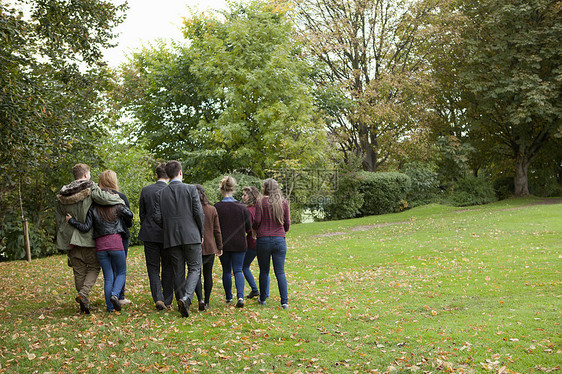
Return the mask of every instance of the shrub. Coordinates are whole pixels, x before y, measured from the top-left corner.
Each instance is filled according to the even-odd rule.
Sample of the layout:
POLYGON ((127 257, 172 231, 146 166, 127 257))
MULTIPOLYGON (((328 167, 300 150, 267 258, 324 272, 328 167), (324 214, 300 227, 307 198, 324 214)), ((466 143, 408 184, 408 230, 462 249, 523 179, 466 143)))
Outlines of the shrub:
POLYGON ((501 200, 509 198, 513 195, 514 187, 514 176, 502 176, 494 180, 493 184, 493 188, 495 192, 497 198, 501 200))
MULTIPOLYGON (((0 261, 11 260, 20 260, 26 258, 26 254, 24 240, 23 226, 21 220, 15 211, 14 213, 5 217, 0 224, 0 261)), ((56 253, 56 251, 51 236, 46 232, 32 223, 28 221, 30 246, 32 258, 44 257, 56 253)))
POLYGON ((410 189, 411 181, 410 177, 405 174, 396 172, 360 172, 358 176, 360 183, 359 192, 363 194, 364 202, 360 210, 362 215, 374 215, 390 213, 400 211, 400 206, 407 206, 405 203, 407 191, 410 189))
POLYGON ((439 191, 438 187, 439 183, 437 170, 437 166, 431 163, 413 162, 405 165, 402 172, 410 177, 411 181, 411 186, 407 194, 407 201, 411 207, 428 204, 435 200, 439 191))
POLYGON ((450 198, 454 206, 466 206, 486 204, 497 200, 495 192, 490 182, 484 178, 478 178, 471 176, 460 179, 454 183, 450 198))
POLYGON ((533 170, 528 173, 529 192, 533 195, 537 196, 546 197, 555 197, 562 196, 562 186, 559 182, 556 174, 553 170, 545 169, 540 169, 536 170, 533 170))
POLYGON ((256 177, 240 173, 232 173, 219 176, 209 181, 204 182, 202 185, 204 189, 211 204, 214 204, 222 199, 222 196, 219 190, 220 181, 222 180, 224 176, 229 175, 236 179, 237 183, 237 188, 234 197, 237 201, 242 201, 242 190, 244 186, 254 186, 261 191, 262 184, 262 180, 256 177))
POLYGON ((361 183, 358 177, 357 173, 351 171, 338 173, 337 183, 336 187, 331 196, 324 206, 327 220, 349 219, 358 216, 364 201, 363 196, 359 189, 361 183))

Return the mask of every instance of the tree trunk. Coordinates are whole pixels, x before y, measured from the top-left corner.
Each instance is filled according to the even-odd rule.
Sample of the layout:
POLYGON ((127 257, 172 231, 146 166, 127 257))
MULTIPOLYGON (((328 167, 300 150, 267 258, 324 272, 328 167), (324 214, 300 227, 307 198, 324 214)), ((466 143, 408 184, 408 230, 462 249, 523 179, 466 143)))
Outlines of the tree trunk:
POLYGON ((359 151, 363 153, 363 158, 362 165, 364 170, 372 172, 376 171, 378 165, 377 162, 378 155, 374 148, 376 146, 369 141, 372 136, 370 136, 369 131, 366 125, 361 123, 359 126, 359 141, 360 149, 359 151))
POLYGON ((514 190, 514 196, 519 197, 529 196, 530 194, 528 188, 528 179, 527 174, 529 163, 530 163, 527 157, 523 155, 519 155, 516 159, 515 165, 514 190))
POLYGON ((366 147, 368 148, 361 150, 365 153, 364 154, 362 165, 364 170, 367 171, 372 172, 376 171, 377 167, 377 154, 373 150, 371 147, 366 147))

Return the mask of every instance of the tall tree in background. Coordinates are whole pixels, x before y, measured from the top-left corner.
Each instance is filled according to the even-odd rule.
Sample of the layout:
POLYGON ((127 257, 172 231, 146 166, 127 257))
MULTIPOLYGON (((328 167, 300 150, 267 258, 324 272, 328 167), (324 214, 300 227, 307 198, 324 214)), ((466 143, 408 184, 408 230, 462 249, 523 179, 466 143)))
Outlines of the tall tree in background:
POLYGON ((515 196, 528 196, 528 167, 554 135, 562 132, 562 29, 562 2, 554 0, 514 0, 509 2, 497 0, 463 0, 459 9, 463 17, 455 26, 461 32, 459 64, 455 67, 463 98, 466 104, 468 125, 473 145, 482 149, 493 149, 505 158, 513 161, 515 196))
POLYGON ((188 46, 157 46, 137 54, 125 70, 123 97, 128 98, 125 108, 137 122, 138 135, 150 139, 150 149, 160 157, 167 159, 173 157, 183 161, 187 177, 202 182, 223 173, 235 170, 248 172, 263 177, 268 169, 278 167, 307 167, 321 161, 324 144, 324 133, 316 114, 309 79, 309 65, 299 57, 299 46, 292 38, 293 29, 284 8, 257 1, 243 4, 231 4, 231 8, 220 16, 194 13, 185 23, 184 33, 189 41, 188 46))
POLYGON ((299 0, 296 9, 298 22, 310 53, 321 62, 316 81, 324 101, 343 103, 338 110, 332 110, 332 120, 328 124, 342 151, 348 155, 355 154, 363 157, 363 169, 373 172, 392 155, 397 142, 416 132, 428 114, 426 110, 428 96, 423 94, 429 85, 427 58, 429 45, 425 43, 424 26, 439 1, 373 0, 299 0))
POLYGON ((99 133, 96 121, 101 112, 99 104, 102 100, 101 93, 105 80, 102 57, 102 48, 109 47, 113 28, 122 20, 121 13, 126 5, 116 6, 110 1, 95 0, 89 1, 11 1, 11 7, 2 2, 0 8, 0 109, 0 229, 3 239, 10 235, 7 222, 17 222, 14 206, 19 206, 18 190, 22 190, 24 215, 32 217, 32 228, 42 232, 50 228, 51 223, 48 219, 53 202, 52 186, 60 186, 62 179, 67 180, 71 173, 63 174, 59 171, 77 161, 72 155, 80 154, 80 159, 87 162, 94 158, 94 142, 99 133), (21 11, 16 7, 25 8, 25 13, 21 11))

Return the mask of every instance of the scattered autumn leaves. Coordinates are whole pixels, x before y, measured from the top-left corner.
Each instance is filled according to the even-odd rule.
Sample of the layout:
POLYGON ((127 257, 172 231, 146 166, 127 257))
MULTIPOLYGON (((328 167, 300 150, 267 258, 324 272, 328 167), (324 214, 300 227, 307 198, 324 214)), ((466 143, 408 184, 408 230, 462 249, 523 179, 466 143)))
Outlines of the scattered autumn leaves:
POLYGON ((95 312, 88 316, 78 315, 78 306, 73 300, 73 278, 63 255, 27 262, 0 263, 0 334, 3 340, 0 350, 0 372, 81 373, 111 372, 230 373, 250 372, 327 373, 339 372, 374 373, 424 372, 488 373, 550 372, 558 370, 562 356, 560 328, 562 299, 559 255, 555 239, 562 220, 541 219, 544 206, 531 213, 533 226, 518 223, 513 211, 444 212, 399 219, 394 225, 376 221, 385 217, 372 217, 370 223, 361 220, 360 229, 343 228, 328 222, 319 227, 319 232, 338 234, 319 236, 295 225, 291 230, 286 268, 289 285, 290 310, 281 310, 273 272, 270 300, 263 308, 251 299, 242 310, 224 304, 219 265, 215 267, 215 282, 210 311, 199 312, 193 308, 189 319, 180 318, 176 311, 157 312, 152 305, 141 247, 131 248, 128 262, 127 297, 134 301, 119 313, 108 314, 104 310, 101 276, 91 296, 95 312))

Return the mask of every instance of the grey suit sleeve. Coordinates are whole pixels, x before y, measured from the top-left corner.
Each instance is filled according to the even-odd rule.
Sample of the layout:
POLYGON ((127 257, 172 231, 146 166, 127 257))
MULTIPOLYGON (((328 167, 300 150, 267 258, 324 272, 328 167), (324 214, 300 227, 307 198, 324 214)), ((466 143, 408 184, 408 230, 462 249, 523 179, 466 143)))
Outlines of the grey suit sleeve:
POLYGON ((194 219, 199 229, 200 233, 200 237, 203 238, 204 236, 204 214, 197 189, 194 186, 191 191, 192 209, 194 219))
POLYGON ((139 201, 139 217, 141 225, 145 220, 146 215, 145 200, 143 191, 141 189, 141 193, 139 201))
POLYGON ((163 227, 163 224, 161 210, 160 205, 161 191, 160 191, 156 193, 154 201, 154 207, 153 218, 155 222, 159 227, 163 227))

